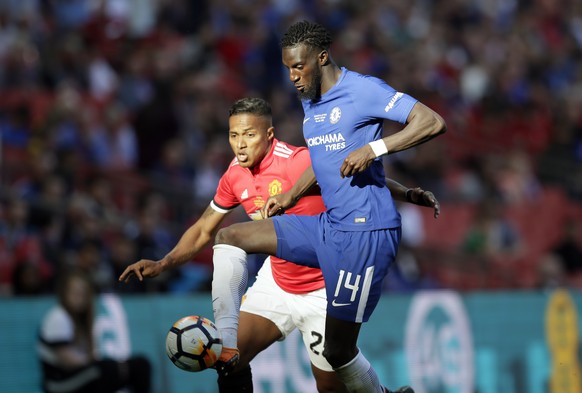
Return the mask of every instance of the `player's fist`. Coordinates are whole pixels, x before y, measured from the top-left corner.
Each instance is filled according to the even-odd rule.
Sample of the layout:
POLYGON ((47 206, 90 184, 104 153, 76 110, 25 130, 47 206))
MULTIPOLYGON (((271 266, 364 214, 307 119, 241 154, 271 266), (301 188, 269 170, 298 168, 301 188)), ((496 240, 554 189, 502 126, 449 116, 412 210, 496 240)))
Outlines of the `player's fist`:
POLYGON ((271 217, 271 216, 283 214, 285 210, 290 208, 295 205, 297 201, 288 193, 289 192, 269 197, 262 208, 261 213, 264 218, 271 217))
POLYGON ((353 176, 353 175, 364 171, 369 168, 372 163, 376 158, 376 156, 373 151, 369 144, 364 146, 349 153, 342 165, 340 169, 340 174, 342 178, 353 176))

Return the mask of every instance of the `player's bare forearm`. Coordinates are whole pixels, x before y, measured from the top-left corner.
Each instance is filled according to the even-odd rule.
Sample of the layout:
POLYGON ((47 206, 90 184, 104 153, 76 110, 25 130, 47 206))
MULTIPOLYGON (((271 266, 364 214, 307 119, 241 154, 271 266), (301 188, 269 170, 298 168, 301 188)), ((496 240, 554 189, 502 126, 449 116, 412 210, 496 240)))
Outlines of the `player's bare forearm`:
POLYGON ((160 262, 164 271, 181 265, 191 260, 205 247, 213 240, 225 215, 216 211, 209 206, 204 212, 198 221, 186 230, 176 245, 160 262))
POLYGON ((440 204, 432 192, 426 191, 419 187, 412 188, 408 188, 392 179, 386 178, 386 183, 394 200, 406 202, 422 206, 429 207, 434 209, 434 217, 437 218, 440 214, 440 204))
POLYGON ((400 131, 388 136, 383 139, 389 153, 397 152, 408 149, 423 143, 437 136, 446 132, 447 128, 444 119, 438 114, 418 101, 409 115, 407 125, 400 131))
POLYGON ((308 191, 316 184, 316 178, 312 166, 309 166, 303 173, 297 181, 290 190, 289 192, 293 199, 295 199, 295 203, 298 200, 308 191))
POLYGON ((268 199, 261 210, 262 217, 269 217, 277 214, 281 214, 285 210, 295 205, 299 199, 313 187, 316 183, 316 178, 312 166, 309 166, 303 173, 290 190, 282 194, 273 196, 268 199))
POLYGON ((401 201, 406 201, 406 192, 408 189, 407 187, 394 180, 389 178, 385 178, 386 184, 391 193, 392 196, 394 200, 401 201))
POLYGON ((189 261, 197 255, 203 247, 209 244, 212 238, 209 234, 203 233, 193 226, 186 231, 173 249, 159 261, 163 271, 175 268, 189 261))
POLYGON ((217 212, 209 206, 205 211, 198 221, 185 231, 177 244, 168 254, 158 261, 143 259, 127 267, 119 277, 119 281, 128 282, 132 276, 136 276, 141 282, 145 278, 152 278, 167 270, 177 267, 191 260, 207 245, 208 245, 216 234, 220 224, 224 218, 225 214, 217 212))

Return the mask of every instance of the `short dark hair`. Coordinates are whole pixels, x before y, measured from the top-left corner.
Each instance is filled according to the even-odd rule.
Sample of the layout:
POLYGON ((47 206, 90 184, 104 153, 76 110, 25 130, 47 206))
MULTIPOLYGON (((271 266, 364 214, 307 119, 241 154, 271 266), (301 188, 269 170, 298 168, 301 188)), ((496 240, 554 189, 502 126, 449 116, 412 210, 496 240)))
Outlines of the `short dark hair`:
POLYGON ((260 116, 272 117, 272 112, 270 104, 266 101, 260 98, 247 97, 238 100, 230 107, 229 112, 229 117, 239 114, 246 113, 255 115, 260 116))
POLYGON ((300 44, 304 44, 324 50, 328 50, 332 42, 332 37, 328 30, 320 24, 303 20, 304 21, 297 22, 290 26, 287 31, 283 36, 281 40, 281 44, 282 48, 292 47, 300 44))

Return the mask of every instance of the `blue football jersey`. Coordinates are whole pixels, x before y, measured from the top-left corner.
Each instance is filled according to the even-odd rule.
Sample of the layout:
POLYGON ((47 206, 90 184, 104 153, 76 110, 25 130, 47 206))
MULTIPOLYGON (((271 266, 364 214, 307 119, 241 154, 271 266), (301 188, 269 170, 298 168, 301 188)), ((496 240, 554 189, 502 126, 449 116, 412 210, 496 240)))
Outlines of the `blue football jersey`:
POLYGON ((310 154, 314 171, 327 209, 326 214, 331 225, 337 229, 349 231, 360 231, 400 227, 400 216, 395 207, 394 202, 386 185, 382 159, 377 159, 366 171, 347 178, 341 178, 340 169, 344 160, 350 152, 382 137, 384 119, 405 123, 411 110, 417 101, 413 98, 394 89, 381 79, 364 75, 342 68, 342 73, 336 84, 317 101, 303 100, 304 117, 303 132, 310 154))

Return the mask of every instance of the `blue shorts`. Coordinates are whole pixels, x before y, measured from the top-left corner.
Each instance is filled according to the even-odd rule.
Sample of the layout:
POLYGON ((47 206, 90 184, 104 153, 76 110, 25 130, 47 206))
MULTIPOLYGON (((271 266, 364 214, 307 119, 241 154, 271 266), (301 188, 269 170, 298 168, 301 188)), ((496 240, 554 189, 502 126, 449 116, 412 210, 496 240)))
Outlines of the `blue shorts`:
POLYGON ((321 268, 326 285, 327 301, 327 313, 337 319, 356 322, 366 322, 379 301, 383 280, 396 257, 401 235, 401 228, 385 229, 369 231, 340 231, 331 227, 326 218, 326 213, 315 216, 284 215, 273 217, 278 242, 277 247, 277 257, 303 265, 321 268))

